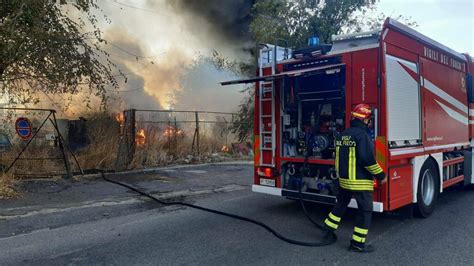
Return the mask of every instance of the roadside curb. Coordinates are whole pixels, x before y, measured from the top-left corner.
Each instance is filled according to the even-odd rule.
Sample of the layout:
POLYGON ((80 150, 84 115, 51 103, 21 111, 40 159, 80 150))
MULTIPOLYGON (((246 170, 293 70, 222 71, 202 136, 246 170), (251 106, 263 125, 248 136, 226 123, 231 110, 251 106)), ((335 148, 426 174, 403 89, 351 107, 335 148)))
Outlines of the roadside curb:
MULTIPOLYGON (((149 200, 145 200, 139 195, 132 194, 127 196, 119 197, 111 197, 88 201, 80 202, 75 202, 76 204, 68 206, 50 206, 43 208, 37 208, 39 205, 15 208, 5 208, 0 215, 0 221, 12 220, 14 219, 32 217, 38 215, 42 215, 59 213, 63 213, 68 211, 95 208, 109 207, 142 203, 145 203, 149 200), (27 212, 17 212, 21 210, 27 212)), ((165 192, 156 192, 151 194, 159 199, 166 200, 181 197, 194 197, 209 194, 238 191, 248 189, 248 186, 231 184, 220 187, 193 191, 188 189, 165 192)))
MULTIPOLYGON (((180 165, 166 166, 149 168, 138 170, 133 170, 116 172, 112 172, 109 174, 120 175, 135 174, 155 172, 155 171, 159 171, 175 169, 181 169, 195 167, 209 166, 218 165, 253 165, 253 161, 247 161, 240 160, 236 161, 232 161, 216 162, 210 163, 192 164, 180 165)), ((100 177, 100 174, 94 174, 87 174, 83 176, 81 175, 75 175, 72 179, 79 179, 83 178, 92 179, 100 177)))

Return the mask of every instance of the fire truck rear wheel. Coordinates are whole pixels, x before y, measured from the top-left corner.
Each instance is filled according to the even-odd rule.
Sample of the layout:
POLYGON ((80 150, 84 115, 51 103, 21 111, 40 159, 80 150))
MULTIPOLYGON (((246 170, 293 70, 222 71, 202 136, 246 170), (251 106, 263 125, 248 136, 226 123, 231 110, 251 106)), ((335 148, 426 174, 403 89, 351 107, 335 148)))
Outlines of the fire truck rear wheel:
POLYGON ((417 194, 417 202, 415 208, 415 214, 417 217, 426 218, 430 216, 434 210, 439 194, 439 188, 440 188, 438 172, 436 167, 436 163, 432 159, 428 159, 424 164, 420 172, 418 183, 417 194))

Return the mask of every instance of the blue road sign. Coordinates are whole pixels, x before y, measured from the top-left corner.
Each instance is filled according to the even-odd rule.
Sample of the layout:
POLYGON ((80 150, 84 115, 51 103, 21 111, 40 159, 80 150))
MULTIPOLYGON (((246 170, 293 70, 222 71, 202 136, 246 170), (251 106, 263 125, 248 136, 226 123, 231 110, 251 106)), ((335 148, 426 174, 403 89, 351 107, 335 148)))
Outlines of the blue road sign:
POLYGON ((16 132, 21 139, 26 140, 30 139, 32 135, 32 124, 29 119, 24 117, 21 117, 17 119, 15 125, 16 132))

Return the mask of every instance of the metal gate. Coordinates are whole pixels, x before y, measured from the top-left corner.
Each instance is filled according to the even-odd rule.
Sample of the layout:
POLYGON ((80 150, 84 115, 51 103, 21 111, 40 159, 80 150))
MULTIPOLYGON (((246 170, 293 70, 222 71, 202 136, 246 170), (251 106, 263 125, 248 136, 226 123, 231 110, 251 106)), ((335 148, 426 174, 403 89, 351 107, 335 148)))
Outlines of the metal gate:
MULTIPOLYGON (((2 107, 0 110, 0 166, 5 173, 11 173, 17 176, 26 177, 44 177, 59 176, 72 177, 72 171, 69 158, 72 154, 65 143, 61 133, 60 126, 56 117, 56 111, 51 109, 19 108, 14 108, 2 107)), ((77 163, 78 169, 82 171, 77 163)))

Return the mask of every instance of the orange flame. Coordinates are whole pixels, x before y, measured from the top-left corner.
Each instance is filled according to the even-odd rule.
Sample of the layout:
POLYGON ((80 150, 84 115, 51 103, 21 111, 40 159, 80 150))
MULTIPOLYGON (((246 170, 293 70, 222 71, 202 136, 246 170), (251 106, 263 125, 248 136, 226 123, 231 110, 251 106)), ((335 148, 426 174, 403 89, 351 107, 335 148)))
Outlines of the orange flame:
POLYGON ((118 112, 115 116, 116 121, 120 123, 121 125, 124 121, 124 115, 121 111, 119 114, 118 112))
POLYGON ((146 141, 145 129, 144 131, 144 129, 140 129, 136 134, 135 139, 136 144, 139 146, 145 145, 146 141))
POLYGON ((180 129, 176 129, 172 126, 168 126, 165 130, 164 129, 163 136, 167 137, 171 136, 174 137, 175 135, 178 136, 182 136, 184 135, 184 131, 180 129))
POLYGON ((122 112, 120 112, 115 115, 115 119, 119 124, 119 133, 121 137, 123 136, 124 120, 124 113, 122 112))
POLYGON ((221 151, 226 153, 230 152, 230 148, 228 146, 224 145, 221 150, 221 151))

